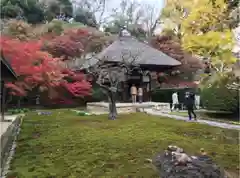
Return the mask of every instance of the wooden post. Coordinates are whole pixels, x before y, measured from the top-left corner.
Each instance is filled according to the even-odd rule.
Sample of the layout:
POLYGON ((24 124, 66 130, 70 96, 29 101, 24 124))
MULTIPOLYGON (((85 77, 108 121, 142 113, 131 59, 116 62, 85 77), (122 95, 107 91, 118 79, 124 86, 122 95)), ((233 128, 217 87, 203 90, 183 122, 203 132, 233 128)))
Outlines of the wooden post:
POLYGON ((152 78, 151 80, 151 74, 149 74, 149 99, 150 103, 152 100, 151 95, 152 97, 152 91, 151 82, 152 78))
POLYGON ((4 81, 1 81, 1 119, 0 120, 1 122, 4 121, 4 117, 5 105, 5 92, 4 81))
POLYGON ((127 102, 128 98, 128 86, 127 81, 124 81, 123 88, 123 102, 127 102))

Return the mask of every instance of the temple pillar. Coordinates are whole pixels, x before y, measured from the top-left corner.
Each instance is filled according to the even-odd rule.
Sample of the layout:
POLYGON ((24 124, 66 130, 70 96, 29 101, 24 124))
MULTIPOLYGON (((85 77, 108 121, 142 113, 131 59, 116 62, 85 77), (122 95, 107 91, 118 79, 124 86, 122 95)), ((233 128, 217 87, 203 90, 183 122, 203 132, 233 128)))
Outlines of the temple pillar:
POLYGON ((144 94, 144 102, 152 101, 151 100, 151 92, 150 94, 151 88, 151 84, 150 86, 151 80, 150 75, 148 73, 144 76, 143 77, 143 81, 142 79, 144 94))
POLYGON ((6 94, 5 89, 5 85, 4 87, 5 82, 3 81, 1 81, 1 117, 0 121, 4 121, 4 117, 5 105, 5 96, 6 94))
POLYGON ((124 81, 123 84, 123 89, 122 93, 123 97, 123 102, 127 102, 128 100, 128 85, 127 81, 124 81))
POLYGON ((151 99, 152 94, 152 90, 151 86, 152 88, 151 83, 151 75, 149 73, 148 77, 149 75, 149 84, 148 82, 149 88, 148 86, 149 90, 149 101, 152 101, 152 97, 151 99))

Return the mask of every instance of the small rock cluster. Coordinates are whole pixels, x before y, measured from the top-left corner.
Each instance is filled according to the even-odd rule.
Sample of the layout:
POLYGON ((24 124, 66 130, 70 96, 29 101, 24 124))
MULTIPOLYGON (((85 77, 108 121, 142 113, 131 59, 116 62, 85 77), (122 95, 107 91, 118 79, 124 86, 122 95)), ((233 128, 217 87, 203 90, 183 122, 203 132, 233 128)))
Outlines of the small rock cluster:
POLYGON ((204 149, 201 149, 201 153, 200 156, 190 156, 186 154, 182 148, 175 146, 170 145, 165 151, 159 154, 154 158, 152 163, 155 166, 159 173, 161 178, 225 178, 224 171, 212 161, 212 159, 205 153, 204 149))
POLYGON ((41 111, 37 111, 37 114, 40 115, 51 115, 52 113, 53 112, 41 111))

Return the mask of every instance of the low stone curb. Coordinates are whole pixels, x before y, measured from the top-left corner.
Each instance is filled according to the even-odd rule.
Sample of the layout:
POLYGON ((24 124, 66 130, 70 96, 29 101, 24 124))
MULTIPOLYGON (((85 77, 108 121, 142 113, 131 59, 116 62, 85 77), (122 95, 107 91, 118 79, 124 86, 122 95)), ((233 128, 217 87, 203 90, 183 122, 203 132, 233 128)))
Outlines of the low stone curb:
MULTIPOLYGON (((199 119, 196 121, 192 121, 193 122, 197 122, 202 124, 206 124, 211 126, 223 128, 225 129, 229 129, 240 130, 240 126, 238 125, 224 123, 213 121, 199 119)), ((191 121, 189 121, 187 117, 173 115, 164 113, 159 111, 155 111, 151 109, 144 109, 144 112, 148 114, 153 115, 161 116, 171 118, 178 120, 188 121, 191 122, 191 121)))
POLYGON ((17 138, 20 132, 22 122, 24 115, 19 115, 15 120, 4 134, 3 136, 2 134, 2 138, 5 137, 10 137, 7 141, 7 142, 4 146, 4 148, 1 148, 1 173, 1 178, 6 178, 6 177, 8 173, 10 168, 10 164, 15 152, 17 138))

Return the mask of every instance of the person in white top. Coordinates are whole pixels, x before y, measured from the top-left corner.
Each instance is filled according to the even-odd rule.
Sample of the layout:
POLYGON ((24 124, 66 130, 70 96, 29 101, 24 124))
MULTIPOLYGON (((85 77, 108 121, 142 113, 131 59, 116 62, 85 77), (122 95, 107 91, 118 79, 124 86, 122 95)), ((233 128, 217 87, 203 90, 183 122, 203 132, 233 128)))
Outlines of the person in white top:
POLYGON ((74 19, 75 18, 71 18, 68 20, 69 23, 73 23, 74 19))
POLYGON ((200 109, 200 96, 199 95, 195 95, 195 105, 197 109, 200 109))
POLYGON ((178 100, 178 96, 177 92, 174 92, 172 95, 172 106, 171 110, 174 111, 172 110, 178 109, 179 101, 178 100))
POLYGON ((140 86, 138 89, 138 99, 139 103, 142 103, 143 95, 143 90, 140 86))

